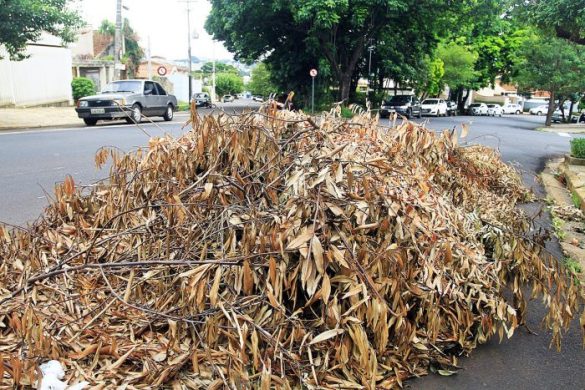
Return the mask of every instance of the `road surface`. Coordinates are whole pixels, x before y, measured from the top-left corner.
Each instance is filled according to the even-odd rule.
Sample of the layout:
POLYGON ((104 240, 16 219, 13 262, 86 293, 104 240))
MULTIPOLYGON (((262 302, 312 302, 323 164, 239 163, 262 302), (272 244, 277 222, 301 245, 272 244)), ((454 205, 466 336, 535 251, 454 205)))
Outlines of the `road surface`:
MULTIPOLYGON (((0 221, 15 224, 24 224, 32 221, 40 214, 55 183, 63 180, 70 173, 78 184, 89 185, 107 174, 94 168, 93 154, 102 146, 115 146, 125 152, 147 144, 148 137, 134 126, 112 123, 91 128, 51 129, 0 133, 0 221)), ((560 353, 548 348, 550 336, 540 331, 539 322, 543 315, 542 305, 532 303, 528 306, 534 310, 528 320, 530 328, 538 331, 539 335, 528 334, 524 329, 519 329, 512 339, 499 344, 495 339, 474 351, 470 357, 459 360, 463 368, 456 376, 446 377, 432 375, 406 382, 406 386, 415 389, 585 389, 585 353, 582 348, 578 322, 574 321, 572 328, 564 338, 563 349, 560 353)), ((570 134, 540 132, 532 130, 543 125, 544 117, 518 116, 507 116, 500 118, 460 116, 462 117, 422 119, 434 130, 449 129, 464 123, 470 124, 471 128, 467 142, 484 144, 499 149, 504 160, 517 165, 522 170, 526 184, 532 187, 539 195, 543 189, 535 179, 537 173, 541 171, 547 159, 563 155, 569 150, 570 134)), ((166 133, 179 136, 185 116, 177 116, 173 122, 156 121, 156 125, 143 124, 143 128, 154 137, 166 133)), ((240 103, 236 102, 226 108, 237 110, 240 103)), ((388 120, 383 120, 382 125, 389 125, 388 120)))

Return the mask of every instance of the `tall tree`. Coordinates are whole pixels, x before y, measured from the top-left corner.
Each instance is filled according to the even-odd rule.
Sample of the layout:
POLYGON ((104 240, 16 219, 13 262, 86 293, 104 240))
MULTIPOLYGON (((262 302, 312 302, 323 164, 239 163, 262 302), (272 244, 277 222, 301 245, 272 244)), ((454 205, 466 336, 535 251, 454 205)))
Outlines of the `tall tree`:
POLYGON ((221 96, 227 94, 237 94, 243 92, 243 81, 241 77, 236 74, 230 73, 221 73, 217 74, 216 81, 216 93, 221 96))
POLYGON ((437 54, 438 58, 441 59, 444 65, 444 71, 443 82, 449 86, 451 93, 451 98, 457 101, 459 110, 463 110, 465 102, 468 96, 464 95, 464 91, 468 91, 474 87, 473 84, 477 79, 478 73, 475 69, 475 64, 478 58, 477 54, 462 44, 454 42, 446 44, 441 44, 438 49, 437 54))
POLYGON ((527 42, 523 51, 523 57, 517 65, 518 73, 516 80, 522 89, 533 90, 542 90, 550 92, 550 99, 546 122, 546 126, 550 126, 552 115, 554 111, 557 97, 560 93, 581 92, 585 87, 585 81, 582 77, 585 73, 585 48, 576 45, 560 39, 553 39, 536 36, 527 42))
POLYGON ((25 50, 27 43, 38 41, 42 32, 47 32, 61 38, 66 43, 74 42, 75 36, 75 31, 83 25, 83 21, 77 13, 68 7, 69 0, 0 0, 0 45, 4 45, 12 61, 26 58, 25 50))
POLYGON ((271 73, 265 63, 261 62, 252 70, 250 83, 248 85, 249 90, 255 95, 268 96, 269 94, 278 92, 277 87, 272 83, 271 78, 271 73))
POLYGON ((514 0, 515 11, 529 21, 533 23, 545 31, 553 34, 559 37, 581 45, 585 45, 585 0, 514 0))
POLYGON ((383 29, 393 32, 389 39, 407 41, 413 31, 417 31, 417 41, 434 42, 437 29, 443 15, 453 10, 457 3, 434 0, 341 0, 333 1, 311 0, 291 0, 286 2, 277 0, 249 0, 241 3, 228 0, 212 0, 212 9, 205 28, 217 39, 225 42, 228 49, 236 54, 237 59, 255 60, 265 57, 275 70, 289 68, 288 73, 297 73, 300 77, 299 63, 305 67, 301 72, 307 73, 310 67, 319 65, 321 58, 325 58, 332 76, 339 90, 339 98, 346 101, 349 97, 359 64, 364 62, 366 46, 378 38, 383 29))

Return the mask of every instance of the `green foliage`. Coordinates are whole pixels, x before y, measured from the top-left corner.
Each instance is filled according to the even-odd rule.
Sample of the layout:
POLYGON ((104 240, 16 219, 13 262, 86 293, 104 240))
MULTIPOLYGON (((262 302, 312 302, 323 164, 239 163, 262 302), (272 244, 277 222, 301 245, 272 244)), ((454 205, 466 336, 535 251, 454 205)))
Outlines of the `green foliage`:
POLYGON ((565 265, 570 272, 574 274, 580 274, 584 271, 580 263, 576 260, 570 257, 566 257, 568 258, 565 258, 565 265))
POLYGON ((107 35, 113 37, 115 36, 116 25, 112 22, 106 19, 103 19, 101 23, 99 29, 98 27, 98 32, 104 35, 107 35))
POLYGON ((83 77, 79 77, 73 79, 71 83, 73 97, 76 101, 83 97, 93 95, 95 94, 96 88, 94 83, 91 79, 83 77))
POLYGON ((573 203, 576 208, 580 209, 581 207, 581 200, 576 193, 572 191, 571 194, 571 198, 573 203))
POLYGON ((243 92, 243 79, 236 74, 230 73, 221 73, 216 75, 216 92, 218 96, 229 94, 237 94, 243 92))
POLYGON ((575 138, 570 141, 571 150, 571 154, 573 157, 580 158, 585 158, 585 138, 575 138))
POLYGON ((189 111, 190 109, 190 107, 189 103, 180 101, 179 103, 178 101, 177 111, 189 111))
POLYGON ((135 77, 140 62, 144 56, 144 50, 140 47, 139 43, 140 39, 137 33, 133 29, 130 25, 129 20, 125 19, 122 31, 126 52, 124 57, 124 61, 127 67, 128 73, 128 77, 131 78, 135 77))
POLYGON ((255 95, 268 96, 269 94, 277 92, 278 88, 272 83, 271 78, 271 74, 266 64, 261 62, 252 70, 251 79, 248 85, 248 89, 255 95))
POLYGON ((353 118, 354 114, 354 113, 350 108, 343 106, 341 108, 341 117, 346 118, 344 119, 349 119, 353 118))
MULTIPOLYGON (((523 46, 522 55, 517 65, 517 75, 515 79, 523 90, 542 90, 550 92, 553 101, 562 95, 567 96, 585 90, 585 54, 585 48, 570 43, 564 40, 547 37, 534 36, 523 46)), ((551 120, 550 115, 547 115, 546 125, 550 126, 551 120)))
POLYGON ((581 45, 585 45, 585 0, 514 0, 516 13, 528 21, 535 24, 549 35, 555 35, 559 38, 565 39, 581 45))
POLYGON ((69 0, 0 0, 0 45, 5 45, 11 60, 21 60, 27 57, 24 51, 28 43, 38 41, 43 31, 59 37, 66 43, 74 42, 75 36, 75 31, 84 24, 79 15, 68 6, 69 0))
MULTIPOLYGON (((239 73, 238 69, 231 65, 222 63, 220 62, 216 62, 215 66, 215 70, 216 74, 219 73, 228 73, 239 74, 239 73)), ((201 68, 201 72, 205 75, 211 75, 213 72, 213 62, 206 62, 201 68)))
POLYGON ((564 230, 564 226, 565 224, 563 220, 557 217, 553 217, 552 222, 552 223, 554 234, 558 239, 562 241, 566 238, 566 233, 564 230))
POLYGON ((418 95, 423 99, 429 96, 436 96, 440 94, 444 87, 445 64, 441 58, 432 58, 426 55, 424 62, 423 63, 425 68, 421 69, 419 77, 415 80, 414 84, 418 95))
POLYGON ((295 90, 307 103, 310 90, 309 68, 319 68, 318 89, 325 92, 332 85, 338 92, 338 99, 348 100, 354 91, 358 77, 367 70, 367 46, 374 45, 376 56, 372 59, 373 71, 378 74, 377 80, 395 76, 401 80, 412 80, 412 76, 420 66, 422 54, 433 50, 438 34, 445 29, 446 14, 457 13, 460 2, 447 2, 436 0, 379 0, 333 1, 311 0, 307 1, 251 0, 237 2, 230 0, 212 0, 212 9, 206 23, 206 30, 225 45, 238 59, 250 62, 263 58, 270 68, 273 81, 278 82, 279 90, 295 90))
POLYGON ((477 73, 475 70, 475 64, 478 55, 465 46, 451 41, 451 43, 438 45, 437 55, 444 65, 444 71, 443 82, 453 89, 461 87, 467 88, 469 83, 473 81, 477 77, 477 73))

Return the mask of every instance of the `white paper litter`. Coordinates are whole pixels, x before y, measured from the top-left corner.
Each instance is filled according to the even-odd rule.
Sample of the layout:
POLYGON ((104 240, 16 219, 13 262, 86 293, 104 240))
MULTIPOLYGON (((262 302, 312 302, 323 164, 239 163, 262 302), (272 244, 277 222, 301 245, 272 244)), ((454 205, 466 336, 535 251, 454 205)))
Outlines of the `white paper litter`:
POLYGON ((60 362, 55 360, 51 360, 51 361, 44 363, 39 367, 43 375, 43 378, 41 383, 40 390, 82 390, 90 384, 87 382, 82 382, 68 387, 67 383, 62 381, 65 375, 65 372, 60 362))

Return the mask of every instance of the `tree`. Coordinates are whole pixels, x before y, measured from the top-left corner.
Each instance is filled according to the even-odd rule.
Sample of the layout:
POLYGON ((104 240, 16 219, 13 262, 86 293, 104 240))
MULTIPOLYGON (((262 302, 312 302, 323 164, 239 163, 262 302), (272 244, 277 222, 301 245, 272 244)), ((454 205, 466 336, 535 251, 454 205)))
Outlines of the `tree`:
MULTIPOLYGON (((126 64, 128 75, 131 79, 136 73, 140 62, 144 56, 144 50, 140 47, 139 42, 140 38, 130 25, 129 21, 126 17, 123 23, 122 32, 122 36, 124 40, 125 50, 124 56, 121 60, 126 64)), ((112 43, 115 36, 116 27, 114 23, 104 18, 98 30, 100 33, 112 37, 112 43)))
POLYGON ((478 55, 465 46, 452 41, 451 43, 439 45, 437 52, 438 59, 441 59, 444 65, 444 71, 443 82, 448 85, 451 91, 451 97, 458 102, 459 109, 462 110, 465 102, 468 96, 463 95, 464 90, 469 90, 470 85, 477 77, 477 73, 475 70, 475 65, 478 55))
POLYGON ((551 39, 547 37, 536 36, 527 42, 523 51, 523 56, 517 65, 518 73, 516 80, 522 89, 543 90, 549 92, 550 96, 549 106, 546 121, 546 126, 550 126, 552 117, 555 107, 555 101, 560 94, 577 93, 585 89, 585 81, 582 76, 585 72, 585 49, 561 39, 551 39))
POLYGON ((430 96, 436 96, 440 94, 444 87, 444 83, 445 65, 442 59, 438 58, 432 58, 428 55, 424 61, 424 68, 420 70, 420 75, 414 80, 415 84, 415 90, 421 99, 425 99, 430 96))
POLYGON ((255 95, 267 96, 272 93, 277 92, 277 88, 271 81, 271 74, 267 67, 265 63, 261 62, 252 70, 250 83, 248 85, 249 90, 255 95))
POLYGON ((383 30, 392 34, 384 34, 385 42, 397 41, 408 42, 411 35, 419 42, 435 42, 442 16, 457 7, 459 2, 447 2, 436 0, 353 0, 331 1, 311 0, 307 1, 249 0, 241 3, 228 0, 212 0, 212 9, 206 24, 207 31, 217 39, 225 42, 226 47, 240 59, 252 61, 262 58, 278 73, 294 74, 305 83, 309 83, 308 70, 320 64, 321 58, 326 60, 331 76, 339 90, 339 98, 345 101, 349 98, 353 83, 357 82, 356 74, 359 67, 365 62, 364 51, 373 40, 377 41, 383 30))
POLYGON ((243 92, 243 79, 236 74, 230 73, 220 73, 216 75, 216 93, 221 96, 225 94, 235 94, 243 92))
MULTIPOLYGON (((216 62, 215 67, 215 72, 218 73, 228 73, 239 74, 239 70, 235 67, 229 64, 225 64, 220 62, 216 62)), ((213 72, 213 63, 211 62, 206 62, 201 68, 201 72, 206 75, 212 74, 213 72)))
POLYGON ((515 0, 515 11, 526 20, 533 23, 548 33, 575 43, 581 45, 585 45, 585 0, 515 0))
POLYGON ((21 60, 27 57, 25 51, 27 43, 37 41, 41 36, 42 32, 47 32, 60 38, 66 43, 74 42, 75 36, 75 31, 84 25, 79 15, 68 7, 69 0, 0 0, 0 45, 4 45, 9 55, 12 60, 21 60))

